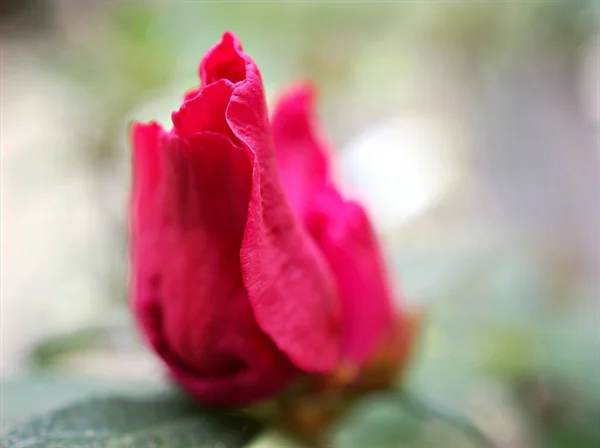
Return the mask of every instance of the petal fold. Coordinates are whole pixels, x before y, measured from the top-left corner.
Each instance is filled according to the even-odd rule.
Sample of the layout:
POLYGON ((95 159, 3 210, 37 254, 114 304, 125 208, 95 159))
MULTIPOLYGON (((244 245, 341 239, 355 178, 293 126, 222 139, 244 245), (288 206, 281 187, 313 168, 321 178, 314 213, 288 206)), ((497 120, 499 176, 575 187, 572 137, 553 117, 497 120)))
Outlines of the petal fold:
POLYGON ((342 351, 345 361, 358 364, 366 362, 378 347, 392 324, 394 312, 389 280, 386 274, 386 268, 376 237, 366 213, 360 205, 352 201, 345 201, 333 187, 329 186, 324 188, 314 197, 308 221, 313 237, 324 254, 336 278, 342 303, 343 339, 342 351))
POLYGON ((282 174, 283 183, 289 200, 294 210, 300 217, 304 217, 314 194, 327 182, 329 173, 327 152, 325 146, 314 125, 315 89, 312 85, 305 83, 290 89, 281 96, 272 118, 272 129, 276 152, 277 162, 282 174))
POLYGON ((342 357, 353 364, 365 363, 374 352, 392 323, 394 312, 390 285, 378 242, 366 213, 358 203, 344 200, 331 181, 328 164, 327 147, 319 133, 315 120, 314 89, 307 84, 299 84, 281 96, 276 106, 272 121, 277 160, 281 169, 284 187, 297 216, 302 221, 322 253, 334 275, 339 296, 343 322, 342 357))
POLYGON ((255 63, 246 62, 246 80, 235 87, 227 112, 227 121, 235 135, 248 151, 253 169, 252 174, 252 186, 247 223, 240 253, 240 257, 244 281, 258 324, 289 357, 296 366, 308 372, 327 372, 334 368, 339 360, 339 313, 337 294, 329 268, 312 240, 295 216, 291 209, 282 186, 274 153, 261 77, 255 63))

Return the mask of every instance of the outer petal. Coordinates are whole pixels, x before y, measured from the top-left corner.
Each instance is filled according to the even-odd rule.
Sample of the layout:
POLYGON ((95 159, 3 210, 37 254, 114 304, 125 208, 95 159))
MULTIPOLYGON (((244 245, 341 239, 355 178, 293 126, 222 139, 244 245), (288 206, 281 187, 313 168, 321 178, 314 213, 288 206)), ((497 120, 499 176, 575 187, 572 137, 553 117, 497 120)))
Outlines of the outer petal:
MULTIPOLYGON (((247 403, 276 393, 297 373, 286 358, 257 326, 243 285, 238 255, 245 225, 250 189, 251 169, 246 151, 236 147, 224 136, 212 133, 199 133, 191 141, 164 132, 155 126, 136 126, 134 133, 135 154, 152 154, 160 169, 151 199, 153 207, 133 221, 133 246, 136 269, 134 309, 150 343, 167 364, 179 382, 206 403, 226 405, 247 403)), ((141 205, 146 202, 145 193, 134 198, 133 210, 142 210, 141 205)), ((142 174, 149 171, 140 170, 146 160, 142 158, 134 165, 142 174)))
POLYGON ((302 84, 288 91, 281 96, 272 119, 272 129, 277 161, 282 175, 282 180, 289 200, 296 213, 304 219, 313 196, 321 187, 327 183, 328 175, 327 155, 325 149, 313 126, 313 119, 315 95, 315 89, 310 84, 302 84))
POLYGON ((334 273, 340 294, 343 320, 343 358, 356 363, 363 363, 374 351, 392 322, 394 312, 390 289, 378 243, 366 213, 357 203, 344 200, 329 182, 326 148, 318 134, 314 121, 314 91, 305 84, 290 90, 280 98, 272 119, 277 158, 282 171, 284 185, 296 213, 302 220, 321 250, 334 273))
POLYGON ((154 122, 147 125, 134 124, 131 129, 131 136, 133 144, 132 162, 133 166, 133 181, 131 197, 133 210, 132 211, 131 218, 135 220, 134 225, 141 219, 144 223, 149 213, 151 213, 155 205, 155 199, 161 173, 158 156, 159 152, 159 137, 162 132, 160 125, 154 122))
POLYGON ((185 101, 179 110, 172 113, 172 119, 176 133, 183 137, 191 137, 200 132, 209 131, 225 135, 231 138, 234 138, 228 125, 225 119, 225 112, 228 105, 235 85, 224 79, 202 88, 196 95, 191 94, 192 98, 185 101))
MULTIPOLYGON (((321 255, 290 209, 281 184, 275 159, 261 77, 255 64, 242 51, 241 46, 232 34, 226 34, 221 45, 228 50, 221 52, 229 58, 238 58, 245 63, 245 80, 236 85, 226 114, 227 120, 234 134, 248 152, 252 167, 252 184, 247 222, 240 252, 240 259, 245 287, 259 326, 268 334, 279 348, 288 355, 295 365, 308 372, 329 372, 339 361, 339 319, 336 292, 330 272, 321 255)), ((200 68, 204 80, 214 80, 222 73, 225 56, 213 49, 200 68)), ((231 78, 242 72, 239 68, 232 72, 225 71, 231 78)))
POLYGON ((312 234, 328 261, 336 277, 342 303, 343 329, 343 359, 352 363, 362 364, 372 356, 391 326, 394 314, 393 303, 384 263, 378 242, 364 209, 353 201, 344 201, 334 188, 330 186, 324 188, 314 196, 308 224, 312 234))
POLYGON ((162 170, 159 158, 160 152, 160 139, 163 132, 161 126, 154 122, 147 125, 135 124, 131 127, 131 136, 133 148, 132 157, 133 172, 132 176, 133 182, 130 200, 130 249, 133 268, 130 286, 132 290, 130 295, 135 299, 147 296, 149 287, 147 280, 160 266, 158 258, 147 255, 152 253, 157 239, 158 219, 156 212, 158 206, 160 193, 159 192, 162 170))

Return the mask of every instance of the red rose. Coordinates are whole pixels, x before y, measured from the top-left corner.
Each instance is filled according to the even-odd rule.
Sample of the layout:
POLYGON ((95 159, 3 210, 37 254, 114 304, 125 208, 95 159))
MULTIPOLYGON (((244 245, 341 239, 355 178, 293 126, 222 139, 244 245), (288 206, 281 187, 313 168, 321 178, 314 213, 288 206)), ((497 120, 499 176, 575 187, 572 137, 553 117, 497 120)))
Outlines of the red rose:
POLYGON ((221 42, 207 52, 200 65, 201 87, 187 94, 180 109, 172 114, 173 128, 168 132, 156 123, 133 125, 133 184, 130 209, 131 224, 132 296, 134 312, 149 343, 168 366, 175 380, 206 404, 245 405, 276 394, 301 373, 329 375, 346 362, 359 366, 371 356, 391 324, 393 311, 379 251, 367 217, 359 205, 344 200, 329 183, 326 157, 313 133, 309 118, 311 95, 302 89, 282 99, 272 123, 277 158, 275 154, 260 73, 232 33, 226 33, 221 42))

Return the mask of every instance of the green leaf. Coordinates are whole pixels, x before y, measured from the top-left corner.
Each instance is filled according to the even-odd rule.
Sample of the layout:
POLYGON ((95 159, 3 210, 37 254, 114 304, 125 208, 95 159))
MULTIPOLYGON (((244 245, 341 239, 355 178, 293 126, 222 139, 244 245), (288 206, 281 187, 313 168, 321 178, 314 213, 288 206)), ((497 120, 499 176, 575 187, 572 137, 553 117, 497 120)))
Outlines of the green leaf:
POLYGON ((7 429, 34 416, 60 408, 74 402, 81 401, 90 396, 120 394, 127 393, 130 397, 134 391, 145 397, 150 393, 158 393, 155 385, 143 385, 139 383, 127 382, 119 382, 68 376, 59 376, 51 374, 45 374, 4 381, 0 385, 0 434, 4 434, 7 429))
POLYGON ((407 391, 400 393, 388 393, 374 394, 362 400, 345 416, 341 420, 338 428, 332 435, 332 446, 336 448, 361 448, 365 446, 376 448, 387 448, 395 446, 406 448, 419 448, 431 446, 442 446, 446 448, 491 448, 493 444, 482 431, 462 415, 427 401, 407 391))
POLYGON ((165 395, 148 398, 136 397, 118 397, 96 398, 68 406, 43 416, 36 417, 12 429, 2 440, 0 447, 59 447, 63 448, 88 447, 133 448, 137 447, 202 448, 206 447, 235 448, 244 446, 259 433, 263 426, 254 419, 238 412, 231 412, 203 409, 181 395, 165 395))
POLYGON ((101 325, 100 326, 88 327, 71 332, 46 339, 36 346, 30 355, 31 362, 34 367, 43 369, 52 365, 60 361, 63 357, 75 352, 80 352, 98 345, 106 344, 111 338, 114 339, 115 333, 120 333, 121 328, 101 325))

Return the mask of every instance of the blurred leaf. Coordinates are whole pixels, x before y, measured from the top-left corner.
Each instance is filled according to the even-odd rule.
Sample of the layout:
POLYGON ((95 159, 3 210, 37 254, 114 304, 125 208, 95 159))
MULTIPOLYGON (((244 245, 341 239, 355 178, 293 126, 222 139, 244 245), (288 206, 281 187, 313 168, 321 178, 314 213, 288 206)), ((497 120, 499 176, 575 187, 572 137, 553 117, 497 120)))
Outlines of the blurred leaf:
POLYGON ((74 401, 83 399, 94 394, 121 393, 135 390, 145 394, 148 390, 136 383, 134 388, 132 382, 122 382, 94 380, 47 374, 4 381, 0 385, 1 398, 0 403, 0 431, 4 432, 4 430, 17 423, 21 422, 35 414, 45 413, 74 401))
POLYGON ((96 321, 95 325, 90 325, 46 338, 34 347, 29 356, 33 369, 46 369, 58 366, 73 355, 84 353, 95 350, 103 350, 116 353, 125 353, 131 355, 147 351, 137 332, 137 327, 133 317, 127 309, 119 309, 112 313, 109 313, 101 319, 96 321))
POLYGON ((84 351, 100 344, 104 344, 108 340, 114 337, 113 327, 108 327, 100 326, 98 327, 84 328, 78 331, 46 339, 36 346, 33 350, 30 356, 31 361, 34 367, 43 369, 58 363, 63 357, 75 352, 84 351))
POLYGON ((332 436, 334 447, 352 448, 357 447, 389 448, 393 446, 412 447, 417 448, 427 446, 443 446, 448 448, 491 447, 492 445, 481 431, 461 415, 442 408, 406 392, 400 394, 392 393, 371 396, 359 402, 349 414, 343 418, 337 430, 332 436))
POLYGON ((515 396, 522 406, 531 424, 537 431, 544 446, 550 448, 595 448, 600 446, 600 405, 593 399, 561 381, 545 379, 538 376, 528 376, 514 382, 513 389, 515 396))
POLYGON ((423 430, 424 422, 420 421, 404 409, 399 408, 396 404, 378 397, 363 400, 342 420, 337 432, 333 436, 333 447, 354 448, 362 448, 367 446, 377 448, 396 446, 399 440, 403 440, 403 446, 410 446, 418 436, 419 432, 423 430))
POLYGON ((293 439, 278 430, 271 429, 262 433, 258 436, 248 445, 244 448, 306 448, 303 443, 293 439))
POLYGON ((0 447, 36 447, 59 446, 64 448, 85 446, 136 447, 155 447, 184 448, 215 446, 221 445, 230 448, 241 447, 255 437, 262 428, 256 420, 238 413, 202 409, 185 397, 173 395, 150 398, 125 397, 93 398, 81 403, 68 406, 44 416, 34 418, 12 429, 4 438, 0 447))

